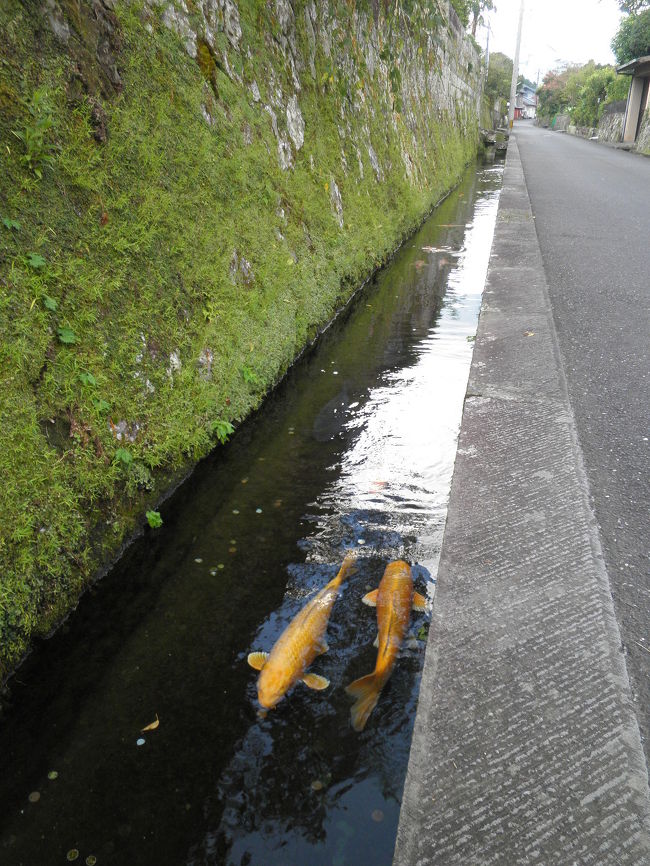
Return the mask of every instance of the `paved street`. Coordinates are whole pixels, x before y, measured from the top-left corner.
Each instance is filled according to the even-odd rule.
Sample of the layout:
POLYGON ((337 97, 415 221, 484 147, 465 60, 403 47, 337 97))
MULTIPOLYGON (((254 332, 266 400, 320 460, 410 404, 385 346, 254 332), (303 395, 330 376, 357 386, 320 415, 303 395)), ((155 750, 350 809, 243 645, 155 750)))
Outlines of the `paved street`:
POLYGON ((543 129, 524 121, 516 125, 516 135, 536 226, 571 401, 603 547, 646 756, 650 757, 650 208, 650 159, 543 129))
POLYGON ((393 866, 541 863, 557 866, 639 866, 650 862, 650 797, 647 768, 637 717, 645 718, 638 697, 646 663, 642 631, 648 622, 641 607, 642 544, 647 534, 647 491, 641 487, 647 396, 647 311, 641 308, 648 254, 640 224, 647 220, 640 184, 647 181, 650 162, 525 126, 511 140, 464 409, 393 866), (535 196, 532 207, 519 153, 520 139, 535 196), (622 636, 642 653, 627 657, 622 650, 622 636), (614 608, 610 571, 615 580, 618 608, 614 608), (625 661, 634 675, 635 704, 625 661), (630 182, 623 168, 642 174, 630 182), (618 225, 630 215, 629 233, 618 225))

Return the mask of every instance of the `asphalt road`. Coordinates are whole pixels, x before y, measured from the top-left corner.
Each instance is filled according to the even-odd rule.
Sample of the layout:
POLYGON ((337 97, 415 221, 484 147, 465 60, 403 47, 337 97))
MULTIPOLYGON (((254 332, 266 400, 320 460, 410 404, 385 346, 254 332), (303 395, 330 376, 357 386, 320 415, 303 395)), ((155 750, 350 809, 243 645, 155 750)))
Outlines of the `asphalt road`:
POLYGON ((645 752, 650 764, 650 212, 650 159, 519 122, 515 129, 540 244, 566 377, 601 538, 645 752))

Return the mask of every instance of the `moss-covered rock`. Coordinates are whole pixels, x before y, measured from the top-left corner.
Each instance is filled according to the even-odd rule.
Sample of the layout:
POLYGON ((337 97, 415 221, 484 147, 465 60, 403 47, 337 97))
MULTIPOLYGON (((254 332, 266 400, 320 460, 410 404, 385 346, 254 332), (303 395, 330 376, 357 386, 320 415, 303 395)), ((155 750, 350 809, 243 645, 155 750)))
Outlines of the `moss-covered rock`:
POLYGON ((39 5, 7 0, 0 9, 3 44, 0 71, 0 344, 2 447, 0 459, 0 679, 10 671, 35 635, 45 634, 74 605, 80 593, 138 525, 174 475, 205 454, 257 404, 352 290, 381 263, 453 184, 477 147, 478 70, 474 49, 435 4, 397 3, 386 20, 375 3, 240 0, 47 0, 39 5))

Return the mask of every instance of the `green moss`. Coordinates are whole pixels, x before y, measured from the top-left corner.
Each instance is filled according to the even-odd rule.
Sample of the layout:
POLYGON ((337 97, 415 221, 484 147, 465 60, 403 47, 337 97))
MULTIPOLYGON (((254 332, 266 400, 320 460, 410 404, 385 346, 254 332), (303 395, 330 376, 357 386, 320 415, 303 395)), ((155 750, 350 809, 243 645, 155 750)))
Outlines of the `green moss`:
MULTIPOLYGON (((121 93, 104 102, 97 94, 81 99, 73 85, 75 62, 43 28, 39 13, 11 0, 0 11, 8 61, 0 66, 0 100, 16 106, 42 91, 50 120, 47 143, 52 162, 43 164, 41 180, 25 166, 23 146, 13 134, 23 112, 0 112, 0 144, 7 159, 0 180, 0 216, 20 222, 20 231, 0 226, 0 417, 5 440, 0 455, 0 515, 0 680, 10 670, 35 635, 44 634, 72 607, 84 587, 144 518, 171 479, 216 445, 217 421, 236 424, 253 409, 342 302, 385 259, 455 181, 476 150, 475 119, 418 114, 415 130, 391 112, 390 97, 361 65, 358 79, 318 49, 315 81, 305 72, 299 101, 305 122, 305 141, 290 172, 279 169, 276 140, 268 113, 254 104, 245 85, 223 73, 207 44, 199 41, 197 62, 190 60, 178 38, 153 18, 151 36, 136 5, 119 3, 121 93), (355 136, 340 136, 342 110, 351 129, 363 126, 386 175, 377 183, 366 151, 361 152, 362 178, 355 136), (333 179, 344 201, 344 227, 340 230, 329 199, 333 179), (95 138, 98 107, 106 117, 108 138, 102 145, 95 138), (374 112, 363 111, 351 100, 355 87, 362 87, 374 112), (402 149, 412 150, 415 182, 405 177, 402 149), (68 328, 78 339, 66 345, 59 337, 68 328), (115 458, 119 447, 129 450, 130 464, 115 458), (29 264, 29 252, 43 257, 44 267, 29 264)), ((284 93, 293 93, 291 70, 273 57, 263 35, 274 27, 265 3, 240 3, 242 42, 251 50, 231 65, 246 82, 256 80, 265 99, 271 62, 284 93)), ((339 27, 331 36, 339 51, 359 52, 339 27)), ((71 23, 90 44, 95 37, 82 19, 71 23)), ((297 13, 298 39, 307 57, 308 41, 297 13)), ((74 56, 91 57, 84 42, 74 56)))

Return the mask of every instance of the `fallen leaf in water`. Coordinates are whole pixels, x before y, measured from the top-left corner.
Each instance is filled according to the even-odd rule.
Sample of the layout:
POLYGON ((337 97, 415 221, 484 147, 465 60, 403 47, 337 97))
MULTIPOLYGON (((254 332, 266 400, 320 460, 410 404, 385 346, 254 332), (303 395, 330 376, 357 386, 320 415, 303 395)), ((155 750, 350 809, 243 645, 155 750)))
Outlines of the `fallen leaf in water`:
POLYGON ((524 334, 524 336, 531 337, 529 336, 534 336, 534 333, 536 332, 530 331, 525 331, 524 334))
POLYGON ((381 810, 377 809, 371 813, 372 820, 376 822, 380 822, 384 820, 384 814, 381 810))
POLYGON ((78 849, 70 849, 67 853, 67 860, 72 862, 73 861, 77 860, 79 856, 79 852, 78 849))
POLYGON ((47 776, 49 780, 53 780, 57 779, 58 775, 58 771, 52 770, 48 772, 47 776))
POLYGON ((147 732, 145 731, 155 730, 159 725, 159 719, 156 713, 156 718, 154 722, 153 722, 141 729, 141 732, 147 732))
POLYGON ((29 794, 28 799, 30 803, 35 803, 39 801, 41 796, 39 791, 34 791, 29 794))
POLYGON ((311 786, 312 790, 317 791, 321 790, 324 786, 322 781, 318 780, 314 780, 311 784, 311 786))

